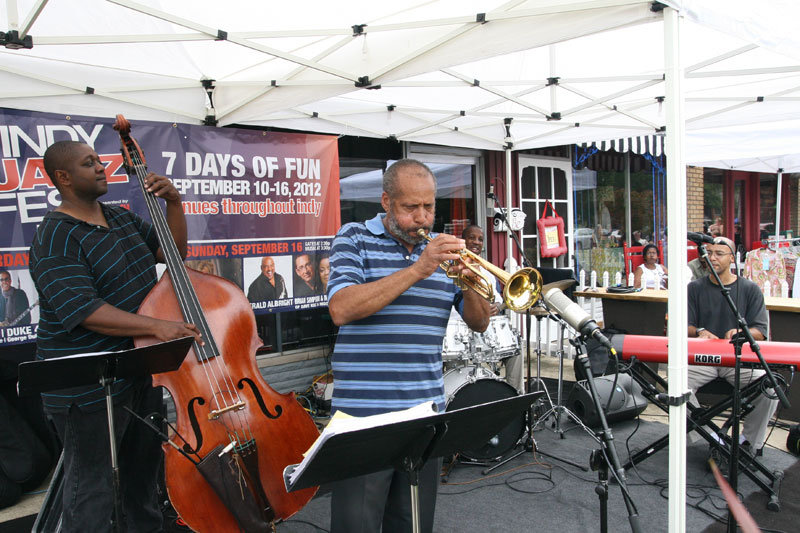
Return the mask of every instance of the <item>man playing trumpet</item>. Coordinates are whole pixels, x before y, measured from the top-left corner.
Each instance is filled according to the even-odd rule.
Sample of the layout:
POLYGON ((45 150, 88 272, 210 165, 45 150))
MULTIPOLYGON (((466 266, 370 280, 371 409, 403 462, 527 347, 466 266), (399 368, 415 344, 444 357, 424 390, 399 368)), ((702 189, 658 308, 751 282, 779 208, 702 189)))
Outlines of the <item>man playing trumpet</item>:
MULTIPOLYGON (((386 213, 362 223, 351 223, 342 227, 333 242, 330 257, 331 272, 328 288, 329 309, 333 321, 340 329, 333 355, 334 388, 332 408, 358 417, 405 409, 426 401, 434 401, 442 412, 445 408, 441 350, 451 307, 456 307, 469 327, 482 333, 489 324, 489 303, 473 291, 459 289, 440 267, 441 262, 455 260, 454 272, 464 268, 457 252, 465 248, 465 240, 441 233, 429 241, 417 233, 420 228, 430 233, 434 221, 436 181, 429 168, 419 161, 404 159, 393 164, 384 174, 381 203, 386 213)), ((334 488, 332 496, 331 529, 333 533, 359 531, 407 532, 412 530, 410 492, 407 474, 395 469, 342 481, 334 488)), ((432 461, 419 473, 421 531, 432 531, 436 496, 441 461, 432 461)))

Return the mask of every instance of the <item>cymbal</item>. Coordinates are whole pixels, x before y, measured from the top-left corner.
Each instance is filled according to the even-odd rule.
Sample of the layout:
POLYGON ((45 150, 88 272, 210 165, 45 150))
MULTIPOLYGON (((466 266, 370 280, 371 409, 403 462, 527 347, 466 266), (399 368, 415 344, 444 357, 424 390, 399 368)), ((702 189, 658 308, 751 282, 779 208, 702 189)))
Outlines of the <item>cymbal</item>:
POLYGON ((529 309, 531 315, 534 316, 546 316, 550 313, 549 312, 545 307, 539 306, 534 306, 529 309))
POLYGON ((550 289, 557 288, 562 291, 570 288, 577 284, 577 280, 573 279, 565 279, 543 285, 541 293, 543 294, 550 290, 550 289))

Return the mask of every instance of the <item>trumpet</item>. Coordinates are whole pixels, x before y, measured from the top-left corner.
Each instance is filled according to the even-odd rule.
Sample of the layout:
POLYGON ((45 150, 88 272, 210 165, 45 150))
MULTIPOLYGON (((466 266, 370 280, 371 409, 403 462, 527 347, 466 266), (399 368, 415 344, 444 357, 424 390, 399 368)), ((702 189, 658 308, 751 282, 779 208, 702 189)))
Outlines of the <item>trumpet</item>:
MULTIPOLYGON (((457 252, 461 257, 462 262, 475 276, 475 280, 462 273, 450 273, 452 262, 447 260, 439 265, 460 289, 471 289, 490 302, 494 302, 494 290, 489 280, 474 262, 493 274, 504 285, 503 296, 503 301, 506 307, 516 312, 523 312, 535 304, 541 296, 542 286, 542 278, 540 273, 532 268, 523 268, 513 273, 508 273, 465 248, 457 252)), ((417 229, 417 234, 429 241, 433 240, 424 229, 417 229)))

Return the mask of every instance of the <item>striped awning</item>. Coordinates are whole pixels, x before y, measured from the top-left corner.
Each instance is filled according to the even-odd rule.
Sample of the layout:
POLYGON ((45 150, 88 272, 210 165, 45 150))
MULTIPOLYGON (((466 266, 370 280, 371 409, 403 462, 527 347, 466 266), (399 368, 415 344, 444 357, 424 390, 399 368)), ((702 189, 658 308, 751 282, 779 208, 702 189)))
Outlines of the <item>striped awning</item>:
POLYGON ((664 153, 664 135, 649 135, 627 138, 601 141, 590 143, 584 143, 582 147, 587 148, 592 145, 601 151, 608 151, 612 150, 619 153, 630 152, 642 155, 647 154, 658 157, 664 153))

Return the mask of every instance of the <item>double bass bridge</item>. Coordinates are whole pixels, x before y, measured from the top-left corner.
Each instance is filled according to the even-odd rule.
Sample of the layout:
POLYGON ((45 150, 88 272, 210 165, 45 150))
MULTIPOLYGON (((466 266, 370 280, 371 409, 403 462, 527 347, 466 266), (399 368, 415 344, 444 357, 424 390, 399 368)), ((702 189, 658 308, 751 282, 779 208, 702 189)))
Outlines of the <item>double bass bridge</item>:
POLYGON ((209 420, 216 420, 225 413, 236 410, 243 410, 246 405, 244 401, 240 401, 236 403, 218 410, 213 410, 209 412, 208 417, 209 420))

